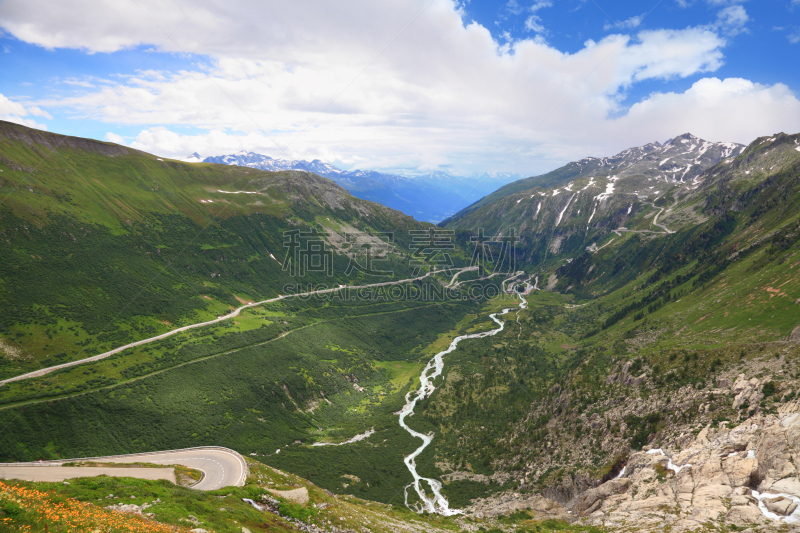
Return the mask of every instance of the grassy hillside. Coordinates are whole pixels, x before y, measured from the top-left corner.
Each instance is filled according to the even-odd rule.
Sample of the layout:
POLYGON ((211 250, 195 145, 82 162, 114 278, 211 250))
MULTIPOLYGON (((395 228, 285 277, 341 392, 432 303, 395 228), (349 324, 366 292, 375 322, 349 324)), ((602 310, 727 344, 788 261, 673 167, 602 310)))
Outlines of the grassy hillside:
MULTIPOLYGON (((410 278, 419 263, 425 273, 440 257, 412 256, 413 232, 434 228, 381 206, 357 199, 327 179, 303 172, 272 173, 237 167, 168 161, 123 147, 2 124, 0 131, 0 186, 4 195, 0 208, 1 292, 5 306, 0 312, 0 378, 91 356, 121 345, 221 315, 245 303, 320 286, 357 285, 410 278), (288 268, 284 231, 326 232, 325 248, 332 251, 332 273, 308 271, 295 276, 288 268), (381 276, 348 267, 353 259, 366 266, 365 249, 380 253, 373 268, 393 273, 381 276), (362 232, 357 241, 347 241, 345 234, 362 232)), ((415 447, 412 439, 398 428, 394 414, 442 334, 471 327, 481 303, 441 293, 453 274, 442 274, 398 288, 433 298, 399 297, 385 290, 283 300, 246 310, 234 319, 126 350, 99 362, 76 366, 0 387, 0 460, 32 460, 48 457, 75 457, 222 443, 276 464, 293 455, 301 459, 286 465, 338 492, 361 494, 372 478, 370 498, 402 504, 402 488, 409 480, 401 458, 415 447), (364 442, 369 461, 360 461, 351 448, 307 446, 316 441, 340 442, 372 428, 389 443, 364 442), (369 480, 359 486, 343 486, 344 474, 369 480), (310 470, 305 465, 320 461, 338 467, 310 470)), ((463 249, 448 250, 454 264, 465 264, 463 249)))
MULTIPOLYGON (((540 282, 551 289, 528 296, 529 306, 503 336, 472 342, 452 355, 442 386, 426 404, 425 421, 442 432, 435 459, 446 466, 455 478, 501 483, 520 494, 541 494, 565 502, 618 472, 628 455, 646 445, 657 447, 684 441, 704 428, 731 427, 751 417, 776 414, 779 407, 794 398, 800 374, 800 353, 795 329, 800 325, 800 265, 798 204, 800 200, 800 136, 781 135, 757 140, 737 158, 709 169, 697 187, 672 190, 671 211, 661 219, 674 233, 611 232, 598 242, 600 249, 585 249, 575 255, 559 254, 538 274, 540 282), (766 384, 759 404, 735 405, 730 387, 740 373, 766 384)), ((650 208, 650 224, 658 208, 650 208)))
POLYGON ((168 482, 106 477, 78 478, 66 485, 59 483, 0 482, 0 531, 12 530, 55 533, 98 530, 110 532, 187 532, 197 527, 220 533, 240 533, 245 530, 279 532, 307 531, 309 526, 323 530, 366 531, 372 533, 394 533, 400 530, 412 533, 434 533, 461 532, 477 526, 492 532, 505 531, 550 533, 554 531, 604 533, 601 529, 569 524, 558 520, 536 521, 525 511, 499 520, 477 520, 460 517, 446 518, 435 515, 418 515, 410 511, 349 496, 337 497, 300 477, 248 460, 250 471, 246 486, 203 493, 175 486, 168 482), (123 504, 138 506, 144 516, 105 509, 123 504), (305 501, 292 500, 284 491, 304 491, 305 501), (257 510, 243 499, 256 501, 265 510, 257 510))
MULTIPOLYGON (((416 460, 420 475, 441 479, 452 506, 469 510, 469 522, 430 522, 427 527, 532 531, 573 527, 559 523, 533 523, 529 517, 570 518, 564 506, 618 473, 631 455, 645 446, 682 446, 699 433, 773 415, 795 398, 800 376, 800 287, 796 271, 800 263, 800 135, 780 135, 755 141, 739 155, 698 172, 687 182, 634 173, 615 182, 611 176, 586 176, 556 189, 539 188, 510 196, 462 218, 498 235, 515 226, 523 240, 516 248, 519 279, 538 285, 526 298, 529 306, 505 315, 505 330, 496 336, 467 340, 448 356, 434 394, 420 402, 409 426, 434 436, 433 445, 416 460), (736 402, 731 387, 740 373, 759 384, 751 402, 736 402)), ((398 426, 397 414, 427 361, 459 335, 493 328, 489 313, 518 304, 513 295, 497 295, 502 277, 483 279, 493 265, 462 275, 469 289, 491 290, 495 298, 470 298, 467 291, 434 298, 394 298, 387 292, 357 297, 285 299, 246 310, 236 318, 121 352, 104 360, 0 386, 0 461, 111 454, 212 444, 230 447, 254 459, 301 477, 343 499, 353 496, 394 505, 395 520, 414 521, 403 509, 410 476, 402 460, 420 444, 398 426), (311 446, 318 443, 339 444, 368 431, 368 438, 343 446, 311 446)), ((0 290, 10 303, 3 312, 1 373, 5 376, 75 358, 202 319, 284 291, 284 285, 377 282, 363 273, 344 274, 351 251, 342 238, 328 237, 337 265, 333 277, 313 273, 299 280, 282 269, 283 230, 316 228, 340 235, 349 229, 401 232, 381 266, 395 268, 395 280, 410 276, 408 230, 428 227, 379 206, 354 199, 326 180, 307 174, 271 174, 233 167, 179 164, 102 143, 90 144, 13 127, 0 138, 3 189, 12 191, 3 202, 3 272, 0 290), (54 170, 72 156, 99 177, 85 192, 75 176, 54 170), (158 189, 136 191, 137 175, 159 176, 158 189), (60 200, 72 183, 82 200, 60 200)), ((457 230, 454 261, 466 264, 477 226, 457 230)), ((424 293, 442 291, 452 274, 439 273, 403 286, 424 293)), ((672 479, 661 471, 656 484, 672 479)))
MULTIPOLYGON (((0 126, 0 276, 0 296, 5 304, 0 312, 0 336, 5 357, 0 359, 0 378, 88 356, 183 325, 209 319, 247 302, 277 296, 287 284, 318 285, 354 284, 392 279, 370 277, 357 270, 344 274, 356 245, 345 242, 344 233, 394 232, 395 240, 380 268, 408 277, 409 230, 426 228, 396 211, 356 199, 329 180, 303 172, 272 173, 212 164, 189 164, 162 160, 154 156, 112 144, 56 135, 2 122, 0 126), (300 278, 282 264, 287 261, 284 232, 294 230, 328 232, 327 247, 333 252, 331 278, 325 272, 307 271, 300 278)), ((376 245, 381 237, 366 237, 376 245)))

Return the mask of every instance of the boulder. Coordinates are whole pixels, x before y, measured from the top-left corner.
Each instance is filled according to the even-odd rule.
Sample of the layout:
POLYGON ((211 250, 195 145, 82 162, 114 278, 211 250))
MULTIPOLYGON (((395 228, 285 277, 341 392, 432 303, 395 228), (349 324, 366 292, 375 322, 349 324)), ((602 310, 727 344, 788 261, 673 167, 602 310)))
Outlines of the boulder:
POLYGON ((792 331, 789 337, 790 342, 796 343, 800 343, 800 325, 797 325, 792 331))
POLYGON ((797 507, 791 499, 781 496, 774 498, 764 498, 763 501, 768 510, 784 517, 792 513, 788 510, 791 505, 792 507, 792 511, 797 507))
POLYGON ((758 462, 756 458, 741 457, 737 455, 724 459, 723 468, 729 479, 731 486, 738 487, 747 485, 752 476, 756 474, 758 470, 758 462))
POLYGON ((304 505, 308 503, 309 499, 308 491, 306 487, 301 487, 297 489, 287 490, 267 489, 274 495, 296 503, 304 505))
POLYGON ((593 512, 602 505, 602 501, 611 496, 617 494, 626 490, 631 482, 629 478, 620 478, 618 479, 613 479, 595 488, 589 490, 582 494, 575 506, 574 511, 580 516, 584 516, 593 512))
POLYGON ((726 517, 726 521, 738 526, 747 525, 755 523, 759 523, 764 521, 764 516, 755 504, 748 505, 738 505, 732 506, 726 517))
POLYGON ((114 505, 106 506, 105 509, 113 511, 126 513, 133 514, 142 515, 142 510, 140 506, 133 504, 124 504, 120 503, 114 505))

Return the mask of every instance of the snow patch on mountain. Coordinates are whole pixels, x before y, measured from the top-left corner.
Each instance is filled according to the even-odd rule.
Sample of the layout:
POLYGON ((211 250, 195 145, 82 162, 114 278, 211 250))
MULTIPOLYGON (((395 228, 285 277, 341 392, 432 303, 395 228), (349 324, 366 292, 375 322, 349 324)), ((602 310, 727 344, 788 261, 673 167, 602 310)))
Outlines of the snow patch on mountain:
POLYGON ((556 222, 555 226, 559 225, 562 219, 564 214, 572 201, 577 193, 573 193, 573 194, 568 201, 566 205, 560 213, 556 222))

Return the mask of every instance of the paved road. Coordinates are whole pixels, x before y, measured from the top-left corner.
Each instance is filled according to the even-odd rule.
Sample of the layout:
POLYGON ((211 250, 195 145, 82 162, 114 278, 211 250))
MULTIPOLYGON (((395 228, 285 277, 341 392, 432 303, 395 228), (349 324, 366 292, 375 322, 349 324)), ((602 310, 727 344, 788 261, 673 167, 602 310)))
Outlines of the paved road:
POLYGON ((118 468, 96 467, 80 467, 42 466, 35 465, 23 466, 7 466, 0 464, 0 479, 16 479, 40 482, 58 482, 70 479, 84 477, 93 477, 103 475, 114 477, 131 477, 150 480, 165 479, 175 483, 176 479, 173 468, 118 468))
POLYGON ((214 490, 229 486, 244 486, 248 470, 244 458, 235 451, 220 447, 202 447, 187 449, 118 456, 99 457, 30 463, 0 464, 0 478, 36 481, 59 481, 76 477, 94 476, 103 474, 121 477, 136 477, 144 479, 169 479, 174 482, 174 472, 171 478, 160 469, 128 468, 61 467, 64 462, 83 461, 113 463, 127 463, 142 462, 160 464, 179 464, 202 471, 205 477, 191 488, 199 490, 214 490))
MULTIPOLYGON (((277 297, 244 305, 234 310, 228 314, 209 321, 184 326, 156 336, 130 343, 100 354, 79 360, 52 366, 9 378, 0 381, 0 386, 17 381, 45 375, 56 370, 101 360, 127 349, 160 340, 184 331, 218 323, 238 316, 242 310, 294 297, 301 297, 335 292, 345 289, 359 289, 394 285, 421 280, 435 272, 430 272, 418 277, 395 281, 370 284, 358 286, 344 286, 289 295, 281 295, 277 297)), ((473 267, 467 267, 460 270, 465 271, 473 269, 473 267)))

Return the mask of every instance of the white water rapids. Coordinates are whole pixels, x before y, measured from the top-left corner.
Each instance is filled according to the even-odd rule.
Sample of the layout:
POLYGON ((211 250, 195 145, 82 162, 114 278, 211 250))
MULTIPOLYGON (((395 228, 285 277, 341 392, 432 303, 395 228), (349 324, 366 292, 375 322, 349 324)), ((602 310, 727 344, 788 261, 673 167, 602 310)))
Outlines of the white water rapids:
MULTIPOLYGON (((498 328, 484 332, 463 335, 455 338, 446 350, 438 353, 430 360, 421 373, 419 390, 407 393, 406 402, 399 415, 399 424, 412 435, 424 441, 411 455, 405 457, 404 462, 415 480, 405 488, 405 503, 408 508, 420 513, 424 511, 449 516, 461 514, 460 510, 449 508, 449 503, 445 497, 441 495, 442 483, 437 480, 420 476, 417 472, 415 460, 433 440, 433 434, 422 434, 410 428, 405 422, 406 417, 414 414, 414 408, 418 402, 430 396, 435 390, 433 382, 442 372, 444 364, 444 356, 454 351, 461 340, 468 339, 489 337, 503 331, 505 323, 497 318, 498 314, 503 316, 515 308, 505 308, 502 312, 490 314, 490 318, 497 324, 498 328), (412 485, 421 501, 412 507, 408 502, 408 490, 412 485), (432 498, 428 496, 423 485, 423 481, 427 483, 433 494, 432 498)), ((520 301, 519 309, 527 309, 527 301, 519 294, 520 301)))

